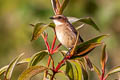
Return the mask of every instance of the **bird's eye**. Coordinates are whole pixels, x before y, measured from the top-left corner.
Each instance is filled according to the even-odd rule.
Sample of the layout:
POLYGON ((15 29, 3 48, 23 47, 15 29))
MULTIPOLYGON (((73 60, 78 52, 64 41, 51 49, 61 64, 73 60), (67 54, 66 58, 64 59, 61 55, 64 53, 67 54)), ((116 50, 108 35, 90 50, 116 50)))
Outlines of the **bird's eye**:
POLYGON ((58 19, 61 19, 63 17, 59 16, 58 19))

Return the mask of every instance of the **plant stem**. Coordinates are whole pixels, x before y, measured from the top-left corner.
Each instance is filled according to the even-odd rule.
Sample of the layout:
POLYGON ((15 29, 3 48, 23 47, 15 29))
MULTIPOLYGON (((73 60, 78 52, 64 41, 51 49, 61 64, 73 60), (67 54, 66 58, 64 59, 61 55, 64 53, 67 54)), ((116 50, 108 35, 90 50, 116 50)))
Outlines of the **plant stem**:
POLYGON ((51 52, 52 55, 53 53, 53 49, 55 45, 56 39, 57 38, 55 34, 54 39, 52 43, 51 52))
POLYGON ((106 80, 108 76, 109 75, 106 75, 103 80, 106 80))
POLYGON ((53 80, 56 73, 54 71, 53 74, 50 80, 53 80))
POLYGON ((68 59, 70 58, 70 56, 66 56, 57 66, 55 70, 55 72, 59 72, 58 71, 63 63, 68 59))
POLYGON ((51 57, 49 55, 47 67, 49 67, 51 61, 51 57))
POLYGON ((105 69, 105 65, 104 65, 102 70, 102 74, 100 80, 104 80, 105 69))
POLYGON ((47 41, 47 35, 45 36, 42 34, 41 34, 43 38, 47 48, 50 54, 50 47, 47 41))
POLYGON ((53 51, 54 54, 55 52, 62 44, 60 42, 60 45, 59 43, 53 51))

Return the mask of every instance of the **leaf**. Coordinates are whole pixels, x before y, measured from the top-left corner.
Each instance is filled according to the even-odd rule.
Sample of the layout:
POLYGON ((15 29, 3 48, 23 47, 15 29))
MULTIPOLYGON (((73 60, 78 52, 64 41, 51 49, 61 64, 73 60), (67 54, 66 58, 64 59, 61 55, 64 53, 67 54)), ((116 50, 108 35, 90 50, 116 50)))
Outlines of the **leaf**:
POLYGON ((73 59, 78 58, 86 55, 93 50, 93 49, 101 44, 101 40, 108 35, 102 35, 97 37, 96 37, 90 40, 80 44, 81 45, 76 46, 76 50, 74 51, 76 51, 76 55, 74 55, 70 58, 73 59))
POLYGON ((63 0, 62 4, 60 8, 60 13, 61 15, 69 2, 69 0, 63 0))
POLYGON ((90 25, 98 31, 100 32, 100 30, 94 21, 89 17, 86 18, 82 18, 72 24, 76 25, 74 24, 80 24, 78 23, 82 22, 86 24, 90 25))
POLYGON ((31 41, 38 39, 38 38, 43 31, 49 26, 43 23, 37 23, 34 27, 34 29, 31 41))
POLYGON ((93 64, 94 71, 96 72, 100 80, 101 73, 98 67, 93 64))
POLYGON ((90 43, 92 44, 88 44, 83 46, 79 48, 80 49, 75 51, 78 52, 69 59, 72 59, 79 58, 85 56, 89 53, 96 47, 100 45, 102 43, 90 43))
POLYGON ((88 80, 88 75, 87 71, 83 68, 82 68, 83 80, 88 80))
POLYGON ((77 59, 77 60, 81 66, 82 72, 83 80, 88 80, 88 74, 86 70, 87 70, 85 63, 85 59, 84 58, 81 58, 77 59))
POLYGON ((7 70, 8 66, 9 65, 2 67, 0 70, 0 75, 1 75, 7 70))
POLYGON ((77 62, 73 61, 75 62, 71 62, 75 65, 72 65, 75 67, 76 71, 74 69, 75 80, 82 80, 82 72, 81 65, 77 62))
POLYGON ((106 74, 105 79, 109 76, 115 73, 120 72, 120 66, 114 68, 106 74))
POLYGON ((48 51, 47 50, 43 50, 43 51, 38 52, 33 55, 29 64, 29 68, 31 66, 34 66, 39 62, 47 55, 48 55, 48 51))
POLYGON ((66 61, 66 75, 68 76, 69 80, 74 80, 74 76, 72 64, 68 61, 66 61))
MULTIPOLYGON (((1 75, 6 71, 9 66, 10 65, 7 65, 3 67, 0 69, 0 75, 1 75)), ((22 63, 30 62, 30 58, 25 58, 27 59, 24 59, 17 63, 17 65, 24 64, 22 63)))
POLYGON ((89 58, 87 57, 89 56, 86 56, 84 57, 88 66, 91 71, 95 70, 93 69, 93 65, 89 58))
POLYGON ((67 17, 67 18, 70 23, 74 25, 75 22, 79 20, 78 18, 74 17, 67 17))
POLYGON ((55 14, 56 14, 57 7, 56 4, 56 0, 51 0, 52 7, 55 14))
POLYGON ((56 0, 56 4, 58 12, 60 9, 60 4, 59 0, 56 0))
POLYGON ((86 42, 86 44, 91 43, 97 43, 95 42, 99 43, 102 42, 100 41, 109 35, 101 35, 99 36, 94 38, 86 42))
POLYGON ((104 45, 103 48, 101 60, 102 71, 103 70, 105 69, 105 65, 107 61, 108 57, 106 51, 106 45, 104 45))
POLYGON ((23 72, 19 77, 18 80, 30 80, 31 78, 32 77, 39 73, 40 73, 48 69, 49 68, 47 68, 43 66, 33 66, 29 68, 24 71, 23 72))
POLYGON ((55 29, 55 24, 52 22, 48 24, 48 26, 54 29, 55 29))
POLYGON ((108 72, 109 75, 117 72, 120 72, 120 66, 113 68, 112 70, 108 72))
POLYGON ((12 73, 14 69, 14 68, 19 60, 23 55, 23 53, 21 54, 10 63, 5 74, 5 80, 10 80, 12 73))
POLYGON ((24 64, 22 63, 27 63, 31 61, 31 58, 27 58, 25 59, 24 59, 18 62, 17 65, 24 64))
POLYGON ((52 7, 55 14, 55 15, 60 14, 59 9, 60 11, 60 5, 59 0, 51 0, 52 7))
POLYGON ((85 59, 84 57, 78 59, 77 60, 82 67, 86 70, 87 70, 86 66, 85 62, 86 64, 85 59))
POLYGON ((81 24, 80 26, 76 27, 76 30, 78 30, 82 28, 85 24, 81 24))
POLYGON ((74 17, 67 17, 70 22, 70 24, 71 22, 73 26, 78 27, 82 25, 82 23, 84 23, 90 25, 95 29, 100 32, 100 30, 93 20, 89 17, 85 18, 79 18, 81 19, 74 17))

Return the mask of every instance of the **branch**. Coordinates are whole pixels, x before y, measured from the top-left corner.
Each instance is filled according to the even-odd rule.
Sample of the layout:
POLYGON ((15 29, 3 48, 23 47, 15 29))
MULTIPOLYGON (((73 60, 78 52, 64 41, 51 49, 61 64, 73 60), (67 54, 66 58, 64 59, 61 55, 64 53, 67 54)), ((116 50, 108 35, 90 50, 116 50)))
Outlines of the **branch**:
POLYGON ((50 47, 47 41, 47 35, 48 37, 47 33, 45 37, 43 34, 41 34, 43 38, 46 45, 48 51, 50 52, 50 47))
POLYGON ((56 46, 56 47, 53 51, 54 54, 56 51, 62 44, 61 43, 56 46))
POLYGON ((57 38, 55 34, 54 39, 52 43, 51 52, 52 55, 53 53, 53 49, 55 45, 56 39, 57 38))

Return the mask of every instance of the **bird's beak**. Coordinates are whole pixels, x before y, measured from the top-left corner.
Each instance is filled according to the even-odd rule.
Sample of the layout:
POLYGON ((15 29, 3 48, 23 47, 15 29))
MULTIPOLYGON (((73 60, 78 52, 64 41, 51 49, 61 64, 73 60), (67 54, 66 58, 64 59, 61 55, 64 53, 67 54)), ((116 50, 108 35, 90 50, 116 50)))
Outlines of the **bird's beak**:
POLYGON ((54 17, 50 17, 49 19, 54 19, 54 17))

